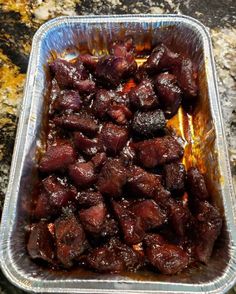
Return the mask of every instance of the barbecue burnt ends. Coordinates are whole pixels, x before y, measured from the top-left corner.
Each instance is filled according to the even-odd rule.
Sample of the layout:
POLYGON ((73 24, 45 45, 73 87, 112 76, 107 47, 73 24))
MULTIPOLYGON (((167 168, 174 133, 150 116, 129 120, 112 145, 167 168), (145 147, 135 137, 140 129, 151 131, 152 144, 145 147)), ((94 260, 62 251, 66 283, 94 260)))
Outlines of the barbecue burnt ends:
POLYGON ((184 149, 176 135, 166 129, 166 120, 176 114, 182 102, 193 103, 197 98, 197 73, 194 65, 188 57, 172 51, 161 43, 155 47, 144 64, 138 67, 135 58, 135 43, 129 37, 122 41, 111 42, 109 54, 98 59, 90 54, 79 55, 77 59, 70 61, 58 59, 49 64, 53 82, 49 111, 49 118, 45 150, 41 155, 38 165, 39 179, 34 194, 34 206, 32 212, 32 222, 26 246, 30 257, 36 261, 42 261, 52 268, 68 269, 79 266, 102 273, 117 273, 127 271, 136 271, 144 268, 165 274, 177 274, 196 261, 207 263, 212 253, 214 245, 221 231, 222 219, 217 208, 212 204, 205 177, 196 166, 187 170, 181 162, 184 155, 184 149))

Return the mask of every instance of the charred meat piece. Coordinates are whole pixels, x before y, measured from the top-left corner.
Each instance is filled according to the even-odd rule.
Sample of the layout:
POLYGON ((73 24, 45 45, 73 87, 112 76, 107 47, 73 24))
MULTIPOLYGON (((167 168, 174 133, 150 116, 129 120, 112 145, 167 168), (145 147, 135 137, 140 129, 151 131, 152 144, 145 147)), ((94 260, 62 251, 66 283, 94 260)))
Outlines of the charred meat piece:
POLYGON ((161 165, 175 161, 182 158, 184 152, 183 148, 174 137, 170 136, 164 136, 164 137, 147 140, 133 144, 137 156, 140 162, 143 166, 148 168, 152 168, 158 165, 161 165))
POLYGON ((180 55, 171 51, 170 49, 163 44, 161 44, 154 48, 154 49, 151 54, 143 65, 144 69, 151 73, 155 73, 159 71, 164 69, 168 69, 176 65, 180 64, 180 55))
POLYGON ((95 73, 99 80, 100 80, 105 84, 112 86, 118 86, 124 78, 125 78, 131 75, 135 72, 137 68, 137 64, 134 57, 129 53, 127 53, 126 56, 116 56, 112 55, 103 57, 98 61, 96 68, 95 73))
POLYGON ((97 176, 94 169, 92 162, 79 162, 69 166, 69 175, 70 177, 77 186, 82 187, 87 187, 95 183, 97 179, 97 176))
POLYGON ((49 64, 51 70, 55 76, 55 78, 58 84, 61 88, 73 88, 78 81, 86 79, 88 76, 88 74, 86 70, 81 62, 77 62, 76 64, 71 63, 65 60, 60 59, 56 59, 56 60, 49 64))
POLYGON ((91 136, 95 135, 98 131, 98 125, 96 121, 90 116, 83 113, 79 113, 81 114, 73 114, 63 115, 59 117, 54 117, 54 122, 57 126, 65 128, 69 130, 73 130, 80 131, 86 135, 91 136))
POLYGON ((189 227, 191 227, 191 216, 190 212, 188 208, 183 206, 184 205, 180 202, 178 202, 173 199, 172 199, 167 203, 168 207, 168 210, 169 220, 172 227, 173 227, 176 234, 181 237, 185 236, 189 227))
POLYGON ((106 153, 102 152, 103 153, 99 153, 94 156, 91 158, 91 162, 92 162, 97 173, 98 172, 99 172, 105 163, 106 163, 107 159, 106 153))
POLYGON ((157 187, 161 186, 160 177, 154 174, 150 173, 139 167, 135 166, 131 166, 129 171, 128 182, 127 180, 127 185, 131 193, 136 197, 141 196, 149 198, 153 197, 157 187))
POLYGON ((93 102, 93 109, 94 113, 98 118, 103 119, 105 118, 107 113, 110 108, 112 102, 116 94, 114 91, 110 91, 103 89, 101 89, 97 91, 95 98, 93 102))
POLYGON ((98 177, 98 180, 97 185, 98 189, 102 194, 107 195, 113 197, 118 197, 122 195, 122 189, 125 184, 126 184, 127 180, 127 170, 119 159, 115 159, 113 160, 109 160, 103 167, 98 177))
POLYGON ((219 212, 216 208, 206 201, 203 201, 198 203, 196 218, 196 222, 195 226, 197 238, 196 243, 195 253, 198 260, 202 262, 207 263, 212 253, 213 247, 216 240, 220 234, 222 226, 222 219, 219 212))
POLYGON ((71 186, 69 186, 66 182, 61 179, 56 177, 57 176, 50 176, 48 177, 42 181, 44 187, 48 194, 49 198, 49 202, 51 206, 57 207, 59 208, 66 205, 69 201, 74 199, 76 195, 77 192, 75 188, 71 186))
POLYGON ((135 109, 139 109, 146 110, 155 108, 159 105, 158 99, 154 91, 154 89, 152 83, 149 79, 145 79, 141 81, 139 85, 138 85, 134 88, 132 88, 128 95, 129 95, 130 102, 131 106, 135 109))
POLYGON ((108 114, 117 124, 121 125, 125 125, 131 119, 132 115, 132 113, 125 105, 121 104, 119 105, 114 105, 110 106, 110 108, 108 112, 108 114))
POLYGON ((184 250, 177 246, 172 244, 167 243, 162 237, 157 235, 153 237, 151 236, 146 237, 145 241, 146 245, 146 254, 149 261, 152 265, 162 273, 172 275, 182 271, 183 269, 187 267, 189 262, 189 258, 187 254, 184 250))
POLYGON ((166 214, 162 211, 158 205, 152 200, 142 200, 144 201, 139 201, 130 207, 130 209, 133 213, 141 218, 144 226, 145 230, 147 230, 160 226, 166 222, 167 218, 166 214))
POLYGON ((165 165, 163 170, 164 174, 165 185, 166 189, 172 192, 173 194, 179 196, 177 195, 183 194, 183 193, 185 189, 185 183, 186 173, 184 165, 180 163, 176 162, 177 163, 172 163, 165 165))
POLYGON ((107 217, 104 222, 102 226, 101 233, 100 231, 100 236, 105 238, 106 237, 111 237, 115 236, 119 233, 119 229, 117 221, 110 217, 107 217))
POLYGON ((87 69, 92 72, 94 72, 95 69, 97 64, 97 60, 92 55, 88 54, 82 54, 78 56, 78 58, 79 62, 83 62, 82 63, 86 69, 87 69))
POLYGON ((140 217, 132 212, 127 208, 126 208, 121 204, 117 202, 113 201, 112 203, 115 214, 119 222, 122 232, 124 236, 124 239, 127 244, 136 244, 140 243, 143 239, 145 235, 144 225, 142 221, 141 217, 140 217))
POLYGON ((104 203, 102 202, 99 203, 99 204, 89 207, 91 208, 84 209, 79 212, 79 217, 84 229, 90 233, 96 233, 100 232, 103 227, 103 224, 105 220, 107 211, 104 203))
POLYGON ((197 79, 197 72, 194 71, 193 64, 190 58, 182 58, 180 66, 176 66, 174 72, 178 80, 178 83, 184 94, 185 98, 192 99, 192 98, 197 96, 198 89, 196 81, 197 79))
POLYGON ((118 273, 124 270, 125 267, 123 261, 119 258, 117 256, 115 252, 111 248, 104 246, 102 247, 96 248, 91 252, 88 255, 86 260, 89 267, 94 270, 103 273, 118 273))
POLYGON ((159 74, 154 81, 162 109, 164 110, 167 117, 169 118, 176 114, 181 103, 182 98, 181 97, 181 93, 182 95, 181 89, 178 87, 177 82, 176 76, 172 75, 167 72, 159 74))
POLYGON ((55 231, 56 241, 57 253, 57 257, 62 264, 66 267, 70 267, 73 265, 73 261, 77 259, 84 251, 87 247, 87 243, 84 231, 81 225, 78 221, 73 214, 61 217, 55 221, 55 231))
POLYGON ((156 135, 159 132, 163 131, 166 125, 166 122, 164 114, 162 110, 158 109, 156 110, 144 112, 137 112, 134 116, 132 124, 132 128, 134 132, 142 136, 148 137, 152 137, 156 135))
POLYGON ((42 157, 40 161, 39 166, 40 171, 47 173, 53 172, 59 170, 67 168, 68 166, 69 165, 75 161, 76 155, 74 150, 72 146, 68 143, 61 143, 57 145, 50 145, 42 157))
POLYGON ((45 191, 40 193, 37 200, 36 205, 33 212, 33 216, 37 219, 45 218, 49 218, 55 214, 56 212, 54 207, 51 207, 50 203, 49 202, 49 197, 48 195, 45 191))
POLYGON ((200 172, 196 167, 192 167, 188 170, 187 175, 187 185, 190 196, 191 198, 191 196, 196 199, 205 200, 209 198, 209 194, 208 193, 203 175, 200 172))
POLYGON ((79 132, 75 132, 74 135, 74 143, 78 150, 89 156, 92 156, 96 154, 101 150, 101 146, 100 146, 97 138, 91 139, 79 132))
POLYGON ((105 151, 109 154, 113 155, 117 155, 123 148, 127 142, 129 136, 128 131, 125 127, 116 125, 111 123, 106 123, 103 127, 100 134, 100 141, 101 145, 103 145, 105 151))
POLYGON ((85 207, 89 207, 94 206, 102 202, 103 202, 103 198, 101 193, 99 192, 92 191, 88 190, 89 191, 83 191, 78 193, 76 197, 76 199, 79 205, 85 207))
POLYGON ((29 254, 31 258, 36 259, 40 259, 44 260, 48 262, 52 262, 54 258, 54 240, 48 228, 48 224, 44 222, 40 222, 32 225, 30 234, 29 239, 27 245, 27 249, 29 254))
POLYGON ((70 110, 76 111, 80 110, 81 106, 82 103, 81 98, 78 92, 73 90, 64 90, 60 92, 59 96, 55 101, 53 107, 54 105, 54 109, 63 111, 70 110))

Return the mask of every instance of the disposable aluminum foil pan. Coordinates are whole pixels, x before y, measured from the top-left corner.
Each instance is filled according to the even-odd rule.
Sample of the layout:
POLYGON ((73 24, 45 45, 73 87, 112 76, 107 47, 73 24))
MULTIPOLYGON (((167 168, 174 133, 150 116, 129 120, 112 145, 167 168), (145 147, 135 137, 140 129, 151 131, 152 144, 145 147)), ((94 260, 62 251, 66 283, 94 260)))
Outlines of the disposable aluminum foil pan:
POLYGON ((23 289, 30 292, 73 293, 223 293, 234 284, 236 277, 236 227, 235 202, 232 185, 229 162, 219 100, 211 43, 207 29, 199 22, 189 17, 173 15, 134 15, 116 16, 90 16, 60 17, 47 22, 35 34, 33 41, 21 114, 19 122, 10 176, 1 225, 1 234, 0 253, 1 267, 10 282, 23 289), (30 200, 29 197, 35 178, 37 162, 37 148, 42 145, 42 130, 45 119, 45 97, 50 82, 47 78, 47 61, 58 56, 69 58, 75 56, 80 52, 88 51, 94 54, 100 55, 106 52, 107 45, 111 39, 120 39, 126 35, 133 35, 137 48, 147 50, 160 41, 190 56, 198 66, 200 85, 199 101, 192 117, 185 114, 180 110, 174 121, 173 126, 185 139, 185 154, 184 161, 187 167, 193 163, 197 165, 206 176, 207 185, 214 201, 222 213, 224 220, 223 231, 215 246, 213 255, 208 265, 200 265, 191 268, 178 275, 167 276, 156 273, 151 274, 146 272, 122 275, 103 275, 77 269, 70 271, 56 271, 48 270, 38 265, 29 258, 25 249, 25 227, 28 222, 25 208, 30 200))

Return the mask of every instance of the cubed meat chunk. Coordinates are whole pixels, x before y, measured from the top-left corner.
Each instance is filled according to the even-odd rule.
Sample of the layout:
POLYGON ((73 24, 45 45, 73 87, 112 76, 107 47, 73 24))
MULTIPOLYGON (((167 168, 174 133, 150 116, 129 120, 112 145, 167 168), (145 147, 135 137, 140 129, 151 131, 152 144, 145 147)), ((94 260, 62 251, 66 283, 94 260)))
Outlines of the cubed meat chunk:
POLYGON ((156 89, 158 93, 158 98, 159 96, 161 106, 165 113, 167 118, 169 118, 176 114, 178 110, 181 103, 182 97, 181 98, 182 92, 178 85, 177 84, 177 77, 167 72, 159 74, 154 81, 156 89))
POLYGON ((197 259, 204 263, 207 263, 211 255, 213 250, 214 244, 220 234, 222 226, 222 219, 218 210, 218 209, 206 201, 203 201, 198 203, 196 218, 196 223, 195 225, 196 229, 195 233, 197 237, 196 242, 196 247, 195 252, 197 259))
POLYGON ((133 167, 130 167, 127 185, 131 193, 136 197, 141 196, 149 198, 153 198, 156 188, 157 190, 157 187, 161 186, 160 177, 154 174, 148 172, 141 168, 136 166, 131 166, 133 167))
POLYGON ((129 36, 128 36, 123 40, 121 42, 121 40, 113 42, 110 47, 109 50, 109 51, 112 55, 125 57, 126 56, 128 52, 133 52, 135 48, 134 41, 133 43, 133 38, 129 36))
POLYGON ((142 220, 145 230, 147 230, 160 226, 166 222, 167 220, 167 216, 153 200, 142 200, 144 201, 139 201, 132 205, 130 209, 134 214, 139 216, 142 220))
POLYGON ((189 262, 189 257, 187 253, 182 249, 174 244, 170 244, 166 242, 161 238, 153 238, 150 240, 151 238, 147 238, 146 247, 146 255, 150 263, 151 263, 154 268, 158 269, 161 273, 166 274, 172 275, 182 271, 182 270, 188 266, 189 262))
POLYGON ((50 64, 50 68, 53 73, 58 84, 61 88, 70 88, 75 86, 75 85, 78 81, 86 79, 88 76, 88 74, 82 63, 78 63, 74 64, 62 59, 57 59, 51 63, 50 64))
POLYGON ((70 186, 62 179, 58 178, 55 176, 50 176, 48 177, 42 181, 44 187, 48 194, 49 200, 49 204, 52 206, 60 208, 61 207, 66 205, 69 201, 74 199, 76 195, 77 191, 74 187, 70 186))
POLYGON ((73 261, 77 259, 84 251, 87 247, 87 242, 84 231, 81 225, 73 214, 61 217, 55 221, 55 231, 56 241, 57 253, 57 257, 62 264, 64 266, 68 268, 73 265, 73 261))
POLYGON ((198 91, 197 80, 197 73, 194 69, 191 59, 187 58, 182 58, 180 66, 176 66, 174 72, 178 80, 178 83, 184 94, 185 98, 185 99, 190 100, 197 96, 198 91))
POLYGON ((150 79, 145 79, 140 82, 140 84, 133 88, 131 90, 128 95, 129 95, 130 103, 133 108, 136 109, 146 110, 155 108, 158 106, 159 102, 157 97, 154 91, 154 88, 152 83, 150 79))
POLYGON ((132 113, 125 105, 121 104, 119 105, 111 105, 109 110, 108 113, 108 114, 117 124, 121 125, 125 125, 131 119, 132 115, 132 113))
POLYGON ((63 115, 59 117, 54 117, 54 122, 57 126, 65 128, 69 130, 73 130, 82 132, 86 135, 91 136, 95 135, 98 131, 99 127, 96 121, 90 116, 83 113, 79 114, 73 114, 63 115))
POLYGON ((121 229, 126 243, 131 245, 140 243, 143 239, 145 235, 144 225, 140 216, 137 215, 132 212, 127 208, 123 207, 120 203, 113 201, 112 203, 115 214, 120 224, 121 229))
POLYGON ((128 131, 125 127, 116 125, 111 123, 106 123, 103 127, 100 134, 100 141, 104 148, 107 153, 113 155, 117 155, 123 148, 127 142, 128 141, 129 135, 128 131))
POLYGON ((87 259, 87 263, 90 268, 98 272, 105 273, 118 273, 124 270, 125 267, 123 261, 119 258, 118 257, 112 249, 105 246, 97 248, 96 248, 91 252, 88 254, 87 259))
POLYGON ((72 146, 68 143, 60 143, 62 144, 54 145, 50 145, 42 157, 40 161, 39 166, 40 171, 47 173, 48 173, 67 168, 69 165, 75 161, 76 155, 74 150, 72 146))
POLYGON ((189 193, 190 197, 197 198, 195 199, 205 200, 209 198, 209 196, 205 182, 204 177, 196 167, 192 167, 188 170, 187 175, 187 186, 189 193))
POLYGON ((137 112, 134 116, 132 123, 132 128, 135 133, 142 136, 148 137, 152 137, 156 135, 165 129, 166 123, 165 117, 163 111, 159 109, 156 110, 144 112, 137 112))
POLYGON ((136 154, 140 162, 144 167, 148 168, 152 168, 158 165, 161 165, 175 161, 182 158, 184 152, 183 148, 174 137, 170 136, 164 136, 164 137, 147 140, 133 144, 136 151, 136 154))
POLYGON ((168 69, 176 65, 180 64, 180 55, 171 51, 170 49, 163 44, 161 44, 154 48, 151 54, 147 59, 147 60, 143 65, 143 66, 148 72, 152 73, 152 74, 164 69, 168 69))
POLYGON ((71 110, 76 111, 80 110, 81 106, 82 103, 81 98, 78 92, 73 90, 65 90, 61 91, 58 97, 54 102, 54 106, 53 104, 54 109, 64 111, 71 110))
POLYGON ((36 259, 41 259, 48 262, 52 262, 54 258, 54 240, 48 228, 48 224, 45 222, 40 222, 32 225, 29 238, 27 245, 27 249, 29 254, 31 258, 36 259))
POLYGON ((92 156, 98 153, 101 149, 101 147, 99 143, 98 138, 94 138, 92 139, 87 137, 81 133, 79 132, 75 132, 74 135, 74 143, 78 150, 89 156, 92 156))
POLYGON ((96 85, 94 81, 90 79, 84 79, 86 80, 81 80, 77 81, 74 85, 74 88, 77 89, 80 93, 85 94, 89 94, 95 92, 96 88, 96 85))
POLYGON ((127 170, 119 159, 115 159, 113 160, 109 160, 103 167, 98 177, 98 180, 97 185, 98 189, 102 194, 107 195, 113 197, 118 197, 122 195, 122 189, 125 184, 126 184, 127 180, 127 170))
POLYGON ((134 164, 136 155, 134 150, 130 145, 126 145, 128 146, 125 146, 122 150, 120 154, 120 157, 125 166, 128 166, 134 164))
POLYGON ((106 153, 102 152, 103 153, 99 153, 94 156, 91 158, 91 162, 92 162, 97 173, 98 172, 99 172, 105 163, 106 163, 107 159, 106 153))
POLYGON ((163 172, 164 176, 165 184, 166 189, 167 189, 172 192, 173 195, 178 195, 176 196, 183 194, 183 193, 185 189, 185 183, 186 173, 184 165, 180 163, 176 162, 177 163, 171 163, 164 166, 163 172))
POLYGON ((104 222, 102 226, 102 228, 99 235, 102 237, 107 238, 115 236, 119 233, 119 229, 118 224, 116 220, 110 217, 107 217, 104 222))
POLYGON ((89 191, 83 191, 78 193, 76 197, 77 203, 78 201, 79 206, 88 207, 95 206, 102 202, 103 202, 103 198, 101 193, 99 192, 92 191, 88 190, 89 191))
POLYGON ((97 176, 94 169, 92 162, 79 162, 69 166, 69 175, 70 177, 77 186, 82 187, 87 187, 95 183, 97 179, 97 176))
POLYGON ((93 111, 96 116, 101 119, 103 119, 105 118, 107 113, 110 108, 112 102, 116 94, 114 91, 110 91, 103 89, 101 89, 97 91, 95 98, 93 102, 93 111))
POLYGON ((96 68, 97 62, 96 58, 93 57, 95 56, 88 54, 82 54, 78 56, 78 58, 79 62, 83 62, 82 63, 86 69, 87 69, 92 72, 94 72, 95 68, 96 68))
POLYGON ((49 197, 45 190, 39 194, 33 213, 33 216, 37 219, 45 218, 49 218, 55 214, 56 213, 55 208, 56 207, 51 207, 50 203, 49 202, 49 197))
POLYGON ((103 224, 105 220, 107 211, 104 203, 102 202, 100 202, 100 203, 94 206, 89 207, 91 208, 84 209, 79 212, 79 217, 84 229, 88 232, 91 233, 96 233, 100 232, 103 227, 103 224))

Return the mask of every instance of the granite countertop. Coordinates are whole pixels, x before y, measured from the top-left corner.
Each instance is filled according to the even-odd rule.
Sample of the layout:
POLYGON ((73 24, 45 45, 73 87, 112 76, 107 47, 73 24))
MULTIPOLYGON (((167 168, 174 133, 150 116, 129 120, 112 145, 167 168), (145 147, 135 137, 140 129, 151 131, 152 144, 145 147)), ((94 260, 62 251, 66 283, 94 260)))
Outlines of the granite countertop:
MULTIPOLYGON (((23 90, 25 79, 32 38, 38 27, 43 23, 49 19, 60 15, 97 14, 154 13, 172 13, 189 15, 199 20, 210 29, 212 39, 217 70, 221 102, 227 138, 228 148, 235 191, 236 189, 236 0, 206 0, 202 1, 194 0, 188 0, 184 1, 180 0, 145 0, 141 1, 121 0, 33 0, 30 1, 26 0, 17 1, 11 0, 0 0, 0 215, 3 203, 7 185, 9 172, 20 105, 23 94, 23 90)), ((22 293, 8 283, 0 273, 0 293, 22 293)))

